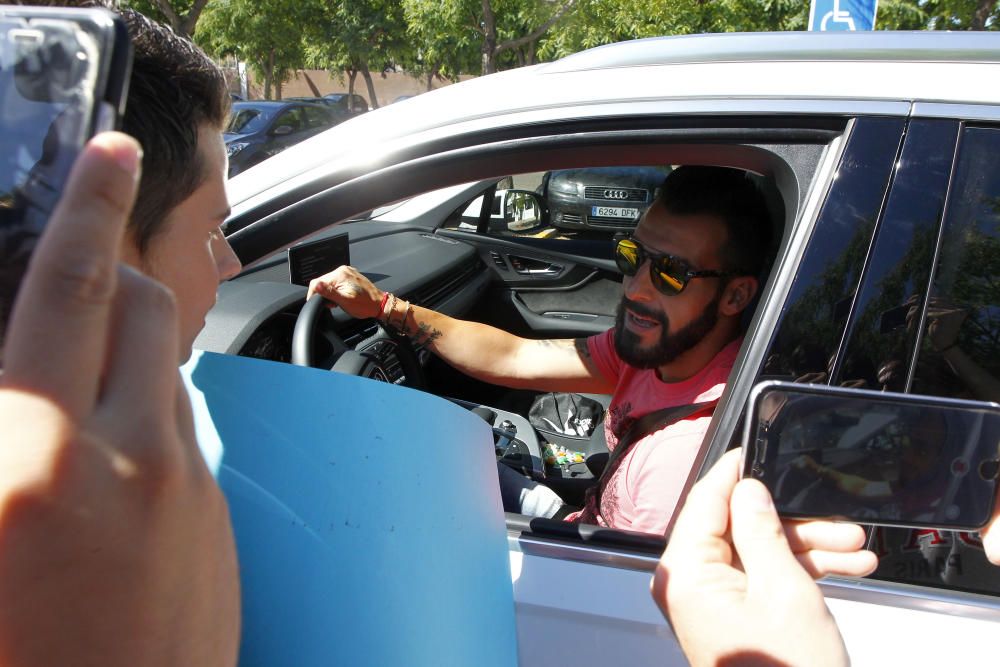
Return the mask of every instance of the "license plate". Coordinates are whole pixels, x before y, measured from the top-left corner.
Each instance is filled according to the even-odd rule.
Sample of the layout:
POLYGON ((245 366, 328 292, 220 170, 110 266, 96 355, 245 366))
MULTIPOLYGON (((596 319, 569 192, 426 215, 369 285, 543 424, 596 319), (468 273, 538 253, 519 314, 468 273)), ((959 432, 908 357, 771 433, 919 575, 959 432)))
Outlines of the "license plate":
POLYGON ((614 218, 636 220, 640 217, 640 210, 636 208, 615 207, 593 206, 591 212, 591 217, 599 217, 614 218))

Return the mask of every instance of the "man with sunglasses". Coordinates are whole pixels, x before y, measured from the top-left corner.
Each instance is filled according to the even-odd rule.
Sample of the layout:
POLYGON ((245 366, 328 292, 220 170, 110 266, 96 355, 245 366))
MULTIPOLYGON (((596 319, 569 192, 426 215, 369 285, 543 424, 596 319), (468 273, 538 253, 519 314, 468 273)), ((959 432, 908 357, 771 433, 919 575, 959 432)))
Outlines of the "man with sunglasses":
POLYGON ((631 238, 618 241, 614 257, 624 276, 624 292, 613 330, 585 339, 528 340, 480 323, 459 320, 406 302, 380 290, 352 267, 342 267, 311 282, 308 295, 318 293, 358 318, 373 317, 431 349, 453 367, 480 380, 518 389, 613 394, 604 427, 610 451, 637 418, 665 407, 704 404, 700 411, 638 439, 606 475, 599 504, 571 514, 554 492, 500 465, 504 509, 532 515, 582 520, 621 529, 663 534, 711 419, 711 409, 721 395, 740 346, 741 314, 754 298, 769 246, 771 221, 762 194, 742 170, 717 167, 687 166, 674 170, 664 181, 659 199, 648 209, 631 238))

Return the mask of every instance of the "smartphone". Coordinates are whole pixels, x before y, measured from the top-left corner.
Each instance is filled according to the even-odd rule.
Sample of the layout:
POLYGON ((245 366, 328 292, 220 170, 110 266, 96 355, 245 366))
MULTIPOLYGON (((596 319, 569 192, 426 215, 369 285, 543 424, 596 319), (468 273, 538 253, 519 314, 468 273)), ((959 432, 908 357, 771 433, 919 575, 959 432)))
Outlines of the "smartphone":
POLYGON ((913 304, 906 304, 905 305, 887 310, 883 312, 880 317, 880 324, 879 328, 880 332, 884 334, 905 327, 907 323, 907 316, 910 310, 915 308, 913 304))
POLYGON ((88 139, 99 131, 115 129, 123 112, 131 66, 131 45, 124 22, 112 12, 101 9, 79 9, 18 6, 0 6, 0 331, 4 330, 21 279, 37 240, 62 191, 71 166, 88 139))
POLYGON ((792 518, 827 518, 876 525, 975 531, 990 521, 996 499, 1000 466, 1000 404, 784 382, 764 382, 752 390, 744 434, 742 475, 760 480, 770 490, 779 514, 792 518))

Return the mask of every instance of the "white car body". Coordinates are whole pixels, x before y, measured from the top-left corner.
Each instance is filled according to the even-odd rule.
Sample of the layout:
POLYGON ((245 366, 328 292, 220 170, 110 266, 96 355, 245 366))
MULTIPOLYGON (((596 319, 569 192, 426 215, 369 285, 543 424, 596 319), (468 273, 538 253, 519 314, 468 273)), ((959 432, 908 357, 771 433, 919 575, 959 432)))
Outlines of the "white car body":
MULTIPOLYGON (((959 119, 990 124, 1000 120, 1000 34, 884 33, 723 35, 644 40, 599 48, 557 61, 472 80, 366 114, 287 150, 228 183, 235 216, 282 215, 272 202, 333 174, 350 174, 359 179, 392 167, 402 154, 432 145, 460 152, 462 136, 480 134, 495 126, 530 126, 557 118, 594 121, 644 116, 673 117, 865 116, 907 119, 959 119)), ((657 560, 652 554, 528 535, 511 528, 508 537, 516 606, 520 665, 526 666, 686 665, 673 634, 649 596, 650 577, 657 560)), ((992 637, 1000 637, 1000 600, 993 596, 883 581, 830 578, 820 583, 856 665, 977 663, 995 660, 992 637)), ((807 239, 833 176, 843 141, 832 139, 789 230, 791 246, 807 239)), ((734 372, 702 451, 707 458, 725 450, 742 402, 756 378, 749 372, 734 372)), ((757 318, 777 311, 794 278, 794 264, 779 265, 757 318)), ((746 366, 763 363, 748 335, 746 366)), ((398 198, 417 194, 403 185, 398 198)))

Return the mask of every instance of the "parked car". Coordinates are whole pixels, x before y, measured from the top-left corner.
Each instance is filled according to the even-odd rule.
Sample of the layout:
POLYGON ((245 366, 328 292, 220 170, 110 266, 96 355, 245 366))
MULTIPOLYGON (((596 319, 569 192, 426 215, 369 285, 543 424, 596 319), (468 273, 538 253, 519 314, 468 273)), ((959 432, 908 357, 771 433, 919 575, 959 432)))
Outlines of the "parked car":
MULTIPOLYGON (((1000 89, 1000 33, 877 33, 701 35, 643 40, 594 49, 553 62, 474 79, 377 110, 306 141, 231 180, 228 237, 246 267, 240 276, 220 286, 217 303, 197 344, 206 350, 283 362, 291 360, 293 332, 305 306, 306 287, 290 283, 287 249, 300 241, 348 234, 351 261, 381 287, 413 302, 532 337, 586 337, 612 327, 622 279, 611 253, 615 229, 602 238, 535 238, 491 225, 461 226, 476 198, 492 207, 501 178, 593 168, 707 164, 741 168, 756 175, 773 211, 774 254, 728 383, 687 483, 688 487, 728 449, 739 444, 748 395, 757 383, 770 378, 992 400, 1000 368, 1000 208, 1000 89), (886 313, 906 306, 906 316, 885 327, 886 313)), ((649 577, 665 544, 663 537, 506 516, 520 665, 685 665, 686 660, 649 594, 649 577)), ((856 664, 976 664, 991 650, 984 638, 1000 635, 1000 570, 987 563, 976 534, 891 528, 872 531, 871 546, 883 560, 878 572, 865 579, 828 578, 820 584, 856 664)), ((533 475, 578 489, 594 482, 584 471, 571 480, 536 459, 540 440, 505 392, 470 380, 404 340, 383 336, 373 321, 351 321, 339 309, 316 323, 310 338, 323 357, 339 339, 368 359, 357 372, 487 408, 494 427, 510 421, 529 450, 533 475)), ((359 439, 348 446, 384 457, 410 457, 415 472, 444 466, 461 478, 464 462, 400 443, 359 439)), ((378 411, 418 432, 435 426, 380 402, 378 411)), ((364 394, 327 396, 331 409, 356 409, 364 394)), ((268 426, 290 455, 311 449, 268 426)), ((419 560, 403 551, 408 573, 419 576, 419 560)), ((454 537, 444 530, 438 537, 446 550, 454 537)), ((282 471, 276 459, 260 467, 282 471)))
POLYGON ((231 177, 295 144, 336 124, 338 120, 329 110, 319 105, 294 101, 255 101, 234 103, 224 134, 229 160, 229 176, 231 177))
POLYGON ((660 185, 670 170, 669 166, 659 167, 628 167, 612 166, 552 171, 545 174, 540 191, 547 204, 553 225, 559 229, 570 230, 630 231, 634 229, 641 216, 658 195, 660 185))
POLYGON ((338 116, 342 120, 346 120, 368 112, 371 108, 365 98, 359 94, 337 93, 332 93, 324 96, 324 103, 334 109, 338 116))

